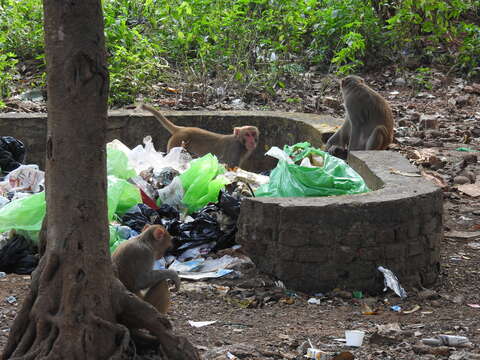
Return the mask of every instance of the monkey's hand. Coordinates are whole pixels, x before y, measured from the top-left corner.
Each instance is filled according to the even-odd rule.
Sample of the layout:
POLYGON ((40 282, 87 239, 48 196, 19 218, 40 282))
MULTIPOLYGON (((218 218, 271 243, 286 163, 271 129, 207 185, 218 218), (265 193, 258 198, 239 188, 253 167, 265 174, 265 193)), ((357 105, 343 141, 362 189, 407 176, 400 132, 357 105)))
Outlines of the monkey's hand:
POLYGON ((169 279, 172 280, 174 282, 175 286, 174 292, 175 291, 179 291, 180 289, 181 281, 177 273, 173 270, 169 270, 167 271, 171 271, 175 274, 171 274, 174 275, 169 279))

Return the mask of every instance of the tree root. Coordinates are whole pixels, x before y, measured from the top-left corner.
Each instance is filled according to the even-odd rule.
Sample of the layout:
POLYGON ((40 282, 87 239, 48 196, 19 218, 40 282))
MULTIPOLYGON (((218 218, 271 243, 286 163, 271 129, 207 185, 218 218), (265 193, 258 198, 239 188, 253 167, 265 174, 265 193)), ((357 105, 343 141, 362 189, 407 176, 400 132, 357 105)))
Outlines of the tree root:
POLYGON ((109 310, 104 314, 96 309, 89 308, 86 299, 90 296, 86 291, 76 298, 72 295, 77 293, 78 284, 69 284, 68 290, 62 289, 64 272, 68 266, 54 256, 48 260, 48 255, 42 257, 39 266, 32 275, 31 289, 13 324, 7 345, 0 359, 27 360, 40 359, 112 359, 116 360, 132 358, 136 348, 150 348, 157 352, 161 360, 193 360, 200 359, 197 351, 187 339, 173 334, 170 321, 156 310, 151 304, 147 303, 127 290, 119 280, 111 274, 109 294, 110 306, 104 307, 109 310), (146 329, 151 335, 139 330, 146 329))

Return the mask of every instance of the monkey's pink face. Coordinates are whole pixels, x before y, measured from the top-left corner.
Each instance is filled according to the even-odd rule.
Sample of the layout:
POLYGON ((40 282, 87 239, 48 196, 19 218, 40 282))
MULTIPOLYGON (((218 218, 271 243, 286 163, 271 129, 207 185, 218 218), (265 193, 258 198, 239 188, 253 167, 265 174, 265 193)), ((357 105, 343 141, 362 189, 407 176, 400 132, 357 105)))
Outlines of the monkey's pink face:
POLYGON ((234 134, 245 147, 247 150, 252 151, 257 147, 258 142, 259 132, 257 128, 253 126, 243 126, 245 127, 235 128, 234 130, 234 134))

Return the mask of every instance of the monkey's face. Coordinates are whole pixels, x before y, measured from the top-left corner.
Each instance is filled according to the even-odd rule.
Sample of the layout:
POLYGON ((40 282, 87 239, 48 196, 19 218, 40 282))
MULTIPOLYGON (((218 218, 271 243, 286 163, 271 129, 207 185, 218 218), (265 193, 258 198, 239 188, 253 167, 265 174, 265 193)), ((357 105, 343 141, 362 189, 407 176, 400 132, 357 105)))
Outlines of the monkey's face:
POLYGON ((258 144, 259 132, 258 128, 257 128, 253 126, 245 126, 237 128, 234 129, 234 133, 236 137, 244 146, 247 150, 252 151, 256 148, 258 144))
POLYGON ((361 77, 353 75, 351 75, 346 77, 342 80, 341 85, 342 89, 360 85, 363 84, 364 84, 364 80, 361 77))
POLYGON ((172 247, 172 237, 164 227, 160 225, 150 225, 145 231, 151 232, 152 236, 151 245, 155 252, 155 257, 157 260, 163 257, 165 253, 168 249, 172 247))

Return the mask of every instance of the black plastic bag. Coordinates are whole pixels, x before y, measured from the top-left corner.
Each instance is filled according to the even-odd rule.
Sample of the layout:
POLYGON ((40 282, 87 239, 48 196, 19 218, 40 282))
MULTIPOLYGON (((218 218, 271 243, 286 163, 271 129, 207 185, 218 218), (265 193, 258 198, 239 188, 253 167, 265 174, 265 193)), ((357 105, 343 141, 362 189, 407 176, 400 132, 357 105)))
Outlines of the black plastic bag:
POLYGON ((20 141, 10 136, 2 136, 0 139, 0 167, 3 173, 8 173, 19 167, 23 163, 25 159, 26 152, 24 144, 20 141))
POLYGON ((36 248, 31 241, 18 234, 16 234, 9 238, 6 242, 0 249, 0 271, 7 273, 14 273, 22 275, 29 274, 35 269, 39 261, 36 248))

